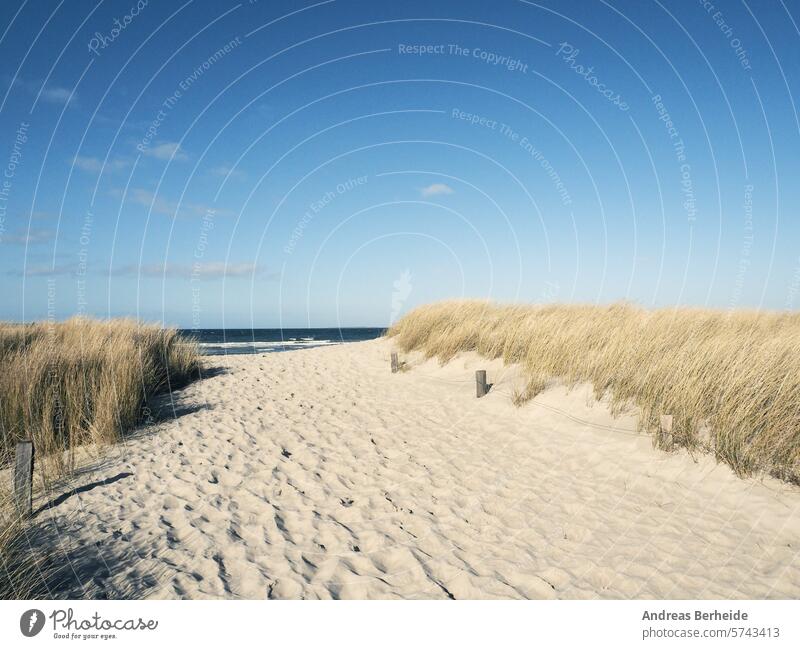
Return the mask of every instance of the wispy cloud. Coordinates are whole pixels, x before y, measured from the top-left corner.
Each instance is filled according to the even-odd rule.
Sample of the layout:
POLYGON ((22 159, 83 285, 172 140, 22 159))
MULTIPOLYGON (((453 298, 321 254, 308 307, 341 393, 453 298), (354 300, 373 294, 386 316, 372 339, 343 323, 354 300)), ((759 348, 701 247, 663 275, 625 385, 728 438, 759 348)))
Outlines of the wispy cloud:
POLYGON ((135 132, 139 135, 148 129, 152 124, 152 120, 147 120, 143 119, 139 120, 131 118, 124 119, 124 115, 114 115, 99 113, 94 117, 93 125, 107 126, 122 130, 135 132))
POLYGON ((53 213, 45 211, 35 211, 30 214, 30 220, 43 221, 51 221, 57 218, 57 215, 53 213))
POLYGON ((176 216, 177 210, 177 204, 167 200, 161 196, 157 196, 152 192, 148 190, 140 188, 133 188, 130 193, 130 200, 134 203, 146 207, 156 213, 171 217, 176 216))
POLYGON ((423 197, 427 197, 436 195, 440 195, 453 194, 454 190, 449 186, 443 183, 433 183, 421 189, 420 192, 423 197))
MULTIPOLYGON (((214 261, 189 264, 165 263, 155 263, 138 265, 132 264, 117 267, 111 269, 97 265, 94 272, 103 276, 190 280, 195 281, 212 281, 226 279, 252 278, 273 281, 279 278, 279 273, 267 271, 263 266, 248 262, 231 262, 214 261)), ((19 277, 46 277, 62 275, 72 276, 78 273, 79 267, 77 262, 56 264, 50 263, 31 264, 24 269, 9 269, 6 274, 19 277)), ((91 274, 84 267, 81 274, 91 274)))
POLYGON ((235 215, 233 211, 201 203, 183 203, 179 208, 177 202, 172 201, 143 188, 134 188, 129 193, 129 198, 131 202, 150 209, 152 205, 152 211, 172 218, 179 216, 204 216, 209 213, 223 217, 235 215))
POLYGON ((98 173, 104 170, 111 171, 115 171, 120 170, 128 166, 128 162, 124 160, 120 159, 111 160, 104 164, 102 160, 95 157, 77 156, 72 159, 72 164, 83 171, 91 173, 98 173))
POLYGON ((158 277, 205 280, 215 280, 223 278, 234 278, 258 276, 272 279, 274 274, 266 273, 263 268, 256 264, 244 262, 237 263, 213 262, 199 262, 194 264, 160 264, 127 265, 112 270, 110 274, 120 276, 133 276, 158 277))
POLYGON ((235 169, 225 165, 221 165, 212 168, 209 170, 211 174, 216 176, 234 179, 243 179, 247 176, 243 170, 235 169))
POLYGON ((30 265, 23 269, 14 269, 7 271, 7 274, 19 277, 30 277, 53 276, 60 275, 74 275, 77 271, 77 264, 72 263, 66 264, 42 264, 30 265))
POLYGON ((168 160, 172 159, 177 160, 184 160, 188 158, 178 142, 164 142, 155 146, 146 148, 144 151, 144 155, 161 160, 168 160))
POLYGON ((10 81, 11 85, 17 87, 34 96, 38 96, 43 102, 59 105, 68 104, 72 106, 76 104, 78 96, 73 89, 48 83, 44 85, 41 80, 25 79, 17 77, 10 81))
POLYGON ((55 236, 55 231, 44 229, 32 229, 29 231, 18 230, 14 233, 10 234, 5 234, 0 237, 0 242, 22 245, 30 245, 52 241, 55 236))
POLYGON ((40 96, 42 100, 49 103, 60 104, 72 103, 76 100, 77 96, 72 90, 66 88, 55 86, 45 86, 42 90, 40 96))

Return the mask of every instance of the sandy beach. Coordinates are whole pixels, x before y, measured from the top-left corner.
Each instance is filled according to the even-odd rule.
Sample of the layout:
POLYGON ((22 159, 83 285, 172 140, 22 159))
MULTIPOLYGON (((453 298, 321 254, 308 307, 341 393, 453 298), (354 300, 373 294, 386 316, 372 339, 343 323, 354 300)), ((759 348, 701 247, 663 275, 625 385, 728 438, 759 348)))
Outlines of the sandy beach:
POLYGON ((655 450, 649 437, 638 432, 635 412, 613 418, 605 404, 593 401, 589 385, 570 390, 554 385, 519 409, 510 398, 521 379, 516 368, 463 354, 444 366, 406 354, 407 372, 390 373, 390 339, 280 353, 212 358, 207 377, 174 394, 174 411, 107 452, 107 462, 76 474, 63 496, 37 515, 40 522, 51 516, 70 565, 62 597, 245 598, 789 598, 800 597, 800 489, 771 478, 742 479, 710 457, 655 450), (485 398, 475 399, 474 370, 486 368, 493 388, 485 398))

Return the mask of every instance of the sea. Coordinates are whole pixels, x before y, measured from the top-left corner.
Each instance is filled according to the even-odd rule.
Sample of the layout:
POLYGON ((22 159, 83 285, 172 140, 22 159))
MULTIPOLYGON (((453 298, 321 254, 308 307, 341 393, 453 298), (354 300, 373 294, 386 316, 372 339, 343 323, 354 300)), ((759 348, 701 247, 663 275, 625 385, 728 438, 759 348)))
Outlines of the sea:
POLYGON ((315 328, 273 329, 199 329, 181 330, 181 333, 198 341, 201 351, 205 355, 252 354, 260 354, 312 348, 374 339, 383 335, 385 328, 315 328))

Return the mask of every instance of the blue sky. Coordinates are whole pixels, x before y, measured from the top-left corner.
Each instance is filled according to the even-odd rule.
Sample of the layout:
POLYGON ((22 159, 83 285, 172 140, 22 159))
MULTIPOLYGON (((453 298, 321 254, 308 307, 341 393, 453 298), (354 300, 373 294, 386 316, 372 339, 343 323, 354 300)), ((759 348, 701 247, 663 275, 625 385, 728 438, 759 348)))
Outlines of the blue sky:
POLYGON ((126 2, 8 2, 0 22, 3 69, 0 86, 0 276, 3 285, 0 318, 9 320, 124 315, 188 327, 383 326, 416 305, 444 298, 469 297, 521 302, 609 302, 625 299, 646 306, 692 305, 731 308, 796 309, 800 301, 800 229, 797 174, 800 7, 796 2, 611 1, 545 2, 204 2, 126 2))

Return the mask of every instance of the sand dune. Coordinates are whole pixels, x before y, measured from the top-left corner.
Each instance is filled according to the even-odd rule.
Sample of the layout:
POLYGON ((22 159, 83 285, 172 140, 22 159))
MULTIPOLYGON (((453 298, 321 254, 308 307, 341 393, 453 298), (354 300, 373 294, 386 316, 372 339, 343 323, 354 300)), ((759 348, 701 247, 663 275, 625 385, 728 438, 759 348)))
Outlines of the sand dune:
POLYGON ((588 386, 570 391, 554 386, 520 409, 511 404, 511 393, 521 380, 516 370, 467 354, 443 366, 408 355, 409 371, 393 375, 389 370, 390 341, 382 340, 301 351, 211 359, 223 370, 179 392, 178 417, 150 427, 115 450, 102 468, 76 477, 74 486, 94 485, 49 509, 69 542, 96 551, 91 572, 82 567, 63 594, 88 597, 222 598, 779 598, 800 596, 800 490, 773 479, 741 479, 711 458, 653 450, 650 438, 637 432, 634 414, 613 419, 604 404, 592 402, 588 386), (474 371, 485 366, 494 385, 487 397, 475 399, 474 371))

